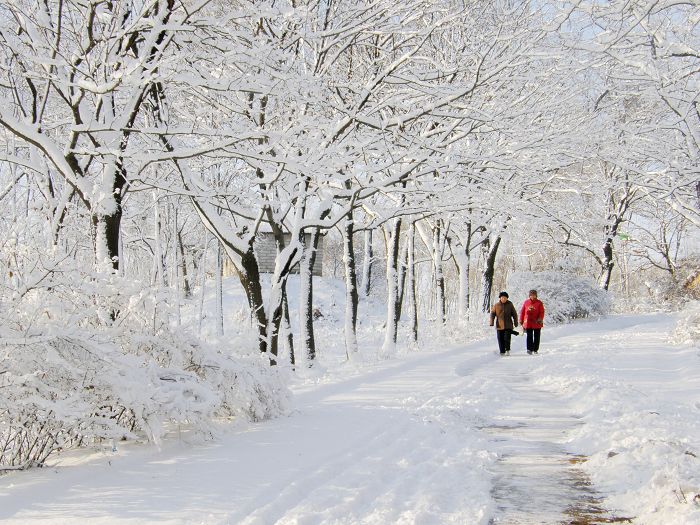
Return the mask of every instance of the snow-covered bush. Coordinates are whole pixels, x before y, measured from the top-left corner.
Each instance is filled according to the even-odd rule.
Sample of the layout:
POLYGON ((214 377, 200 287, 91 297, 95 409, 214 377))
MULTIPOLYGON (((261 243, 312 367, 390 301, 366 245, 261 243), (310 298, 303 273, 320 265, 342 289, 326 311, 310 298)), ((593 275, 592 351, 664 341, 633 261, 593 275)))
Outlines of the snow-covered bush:
POLYGON ((605 314, 609 310, 610 304, 608 293, 597 287, 593 281, 569 274, 551 271, 537 273, 525 272, 515 272, 508 278, 508 294, 518 310, 523 301, 527 299, 529 290, 535 288, 538 292, 538 297, 545 305, 545 322, 551 324, 563 323, 569 320, 605 314))
POLYGON ((672 342, 680 344, 686 343, 700 345, 700 301, 689 301, 682 310, 677 324, 672 336, 672 342))
POLYGON ((80 283, 66 280, 81 274, 71 273, 48 277, 42 285, 17 292, 2 304, 2 311, 18 312, 0 323, 0 470, 42 465, 55 450, 88 445, 104 440, 137 438, 158 441, 173 423, 186 424, 194 430, 207 433, 215 417, 237 417, 258 420, 281 414, 286 410, 289 394, 278 370, 257 354, 252 357, 235 357, 233 349, 211 346, 172 326, 167 300, 148 287, 114 276, 83 275, 80 283))
POLYGON ((653 298, 656 302, 672 308, 683 308, 687 301, 692 300, 700 300, 700 256, 692 256, 678 261, 675 273, 673 276, 668 272, 664 272, 660 275, 655 275, 653 279, 647 279, 645 283, 653 298))
POLYGON ((0 384, 3 394, 0 398, 0 434, 4 446, 0 460, 2 466, 24 467, 33 464, 41 465, 53 451, 102 439, 136 437, 135 431, 143 433, 150 439, 161 437, 163 421, 189 419, 196 425, 212 411, 217 402, 216 396, 200 385, 193 374, 179 370, 162 368, 152 361, 123 354, 117 345, 94 340, 87 334, 23 337, 17 333, 15 337, 3 337, 0 344, 4 364, 0 384))

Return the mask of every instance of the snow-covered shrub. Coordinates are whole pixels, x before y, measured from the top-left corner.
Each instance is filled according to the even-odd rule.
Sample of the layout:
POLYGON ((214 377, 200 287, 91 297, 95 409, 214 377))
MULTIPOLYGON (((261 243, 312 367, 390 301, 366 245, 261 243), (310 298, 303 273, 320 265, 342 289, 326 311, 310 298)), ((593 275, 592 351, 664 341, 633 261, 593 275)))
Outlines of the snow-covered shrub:
POLYGON ((193 430, 206 433, 215 417, 236 417, 257 420, 281 414, 286 410, 289 393, 278 371, 260 356, 234 357, 234 349, 206 344, 172 325, 173 312, 156 290, 114 275, 104 276, 82 274, 74 270, 45 278, 40 286, 24 287, 5 299, 0 311, 17 313, 0 321, 0 470, 40 465, 55 451, 112 439, 137 438, 158 441, 173 423, 186 424, 193 430))
POLYGON ((672 335, 672 342, 680 344, 684 343, 700 345, 700 301, 691 301, 686 303, 680 314, 678 322, 672 335))
POLYGON ((20 467, 43 463, 52 451, 99 440, 136 436, 135 432, 141 432, 151 439, 161 437, 163 421, 188 419, 197 425, 212 412, 217 402, 216 395, 198 383, 194 374, 175 369, 160 368, 155 362, 123 354, 118 346, 102 341, 95 341, 87 334, 23 337, 17 333, 15 337, 3 337, 0 344, 4 365, 0 381, 3 394, 0 398, 0 434, 4 447, 0 456, 0 465, 20 467))
POLYGON ((269 360, 256 354, 248 357, 233 357, 230 352, 218 352, 213 346, 183 332, 168 332, 169 340, 158 337, 139 338, 133 350, 137 353, 157 357, 161 363, 169 367, 176 366, 194 374, 217 393, 218 399, 214 414, 223 417, 244 417, 253 421, 258 421, 282 414, 287 408, 290 395, 277 369, 269 367, 269 360))
POLYGON ((569 274, 551 271, 537 273, 523 272, 513 273, 508 280, 508 291, 511 300, 519 311, 520 306, 527 297, 530 289, 537 289, 538 297, 545 305, 545 322, 551 324, 563 323, 570 320, 605 314, 609 310, 610 304, 608 293, 597 287, 593 281, 569 274))
POLYGON ((700 300, 700 256, 693 256, 678 261, 674 276, 667 272, 663 272, 662 275, 656 275, 654 279, 648 279, 645 283, 651 293, 654 300, 658 303, 673 308, 682 308, 688 300, 700 300))

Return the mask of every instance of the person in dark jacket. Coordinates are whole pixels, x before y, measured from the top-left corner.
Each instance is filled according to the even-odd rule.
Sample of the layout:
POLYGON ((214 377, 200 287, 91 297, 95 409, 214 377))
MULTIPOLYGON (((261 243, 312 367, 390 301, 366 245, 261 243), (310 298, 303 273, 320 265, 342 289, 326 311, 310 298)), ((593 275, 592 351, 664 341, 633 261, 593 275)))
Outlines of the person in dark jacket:
POLYGON ((537 298, 537 290, 529 290, 529 298, 523 304, 520 311, 520 322, 526 332, 526 344, 528 354, 538 354, 540 343, 540 335, 543 324, 545 311, 543 303, 537 298))
POLYGON ((490 326, 496 326, 496 330, 499 349, 501 355, 509 355, 511 343, 511 335, 514 331, 513 329, 518 326, 518 317, 517 312, 513 304, 509 301, 507 292, 503 291, 499 293, 499 301, 492 307, 490 315, 490 326))

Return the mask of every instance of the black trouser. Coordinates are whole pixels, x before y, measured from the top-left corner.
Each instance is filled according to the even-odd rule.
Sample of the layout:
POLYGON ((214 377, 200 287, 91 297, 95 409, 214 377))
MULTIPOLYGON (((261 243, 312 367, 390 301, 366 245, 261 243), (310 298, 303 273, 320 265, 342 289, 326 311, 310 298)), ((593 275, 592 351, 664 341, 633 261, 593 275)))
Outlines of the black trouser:
POLYGON ((528 351, 532 351, 536 352, 539 350, 541 329, 537 328, 527 328, 526 331, 526 346, 528 351))
POLYGON ((510 351, 511 343, 511 333, 509 329, 501 330, 497 328, 497 337, 500 353, 503 354, 507 351, 510 351))

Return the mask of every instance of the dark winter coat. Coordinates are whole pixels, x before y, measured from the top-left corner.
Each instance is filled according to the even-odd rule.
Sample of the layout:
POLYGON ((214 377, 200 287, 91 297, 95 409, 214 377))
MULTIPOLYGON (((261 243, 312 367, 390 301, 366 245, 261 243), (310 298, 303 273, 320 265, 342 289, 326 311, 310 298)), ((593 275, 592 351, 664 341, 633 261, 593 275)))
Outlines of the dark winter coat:
POLYGON ((543 303, 538 299, 533 300, 528 298, 523 304, 520 313, 520 322, 525 329, 540 329, 543 327, 543 323, 545 312, 543 303))
POLYGON ((496 326, 497 330, 511 330, 518 325, 517 311, 511 301, 506 301, 504 304, 499 301, 491 308, 490 321, 490 326, 494 326, 494 321, 497 320, 496 326))

